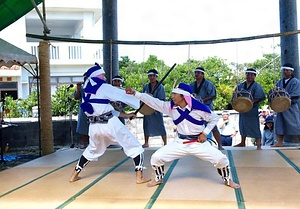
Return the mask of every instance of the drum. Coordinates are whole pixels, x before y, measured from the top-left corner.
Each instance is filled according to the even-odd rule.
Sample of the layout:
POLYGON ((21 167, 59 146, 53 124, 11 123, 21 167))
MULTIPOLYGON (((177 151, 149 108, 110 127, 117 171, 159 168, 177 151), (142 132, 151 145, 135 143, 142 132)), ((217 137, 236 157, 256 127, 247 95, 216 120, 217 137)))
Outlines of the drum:
POLYGON ((237 111, 237 112, 244 113, 250 111, 253 106, 253 98, 250 92, 247 91, 243 89, 240 91, 236 90, 234 93, 232 100, 232 105, 233 109, 237 111))
POLYGON ((143 105, 139 111, 141 114, 146 115, 151 115, 156 111, 147 105, 145 104, 144 104, 143 105))
POLYGON ((283 112, 287 110, 291 105, 291 101, 290 96, 287 91, 284 88, 276 87, 270 91, 268 96, 268 100, 271 108, 272 109, 276 112, 283 112))
MULTIPOLYGON (((151 115, 156 111, 150 107, 146 104, 142 102, 140 103, 141 107, 138 111, 142 114, 145 115, 151 115)), ((148 93, 150 96, 154 96, 152 94, 148 93)))

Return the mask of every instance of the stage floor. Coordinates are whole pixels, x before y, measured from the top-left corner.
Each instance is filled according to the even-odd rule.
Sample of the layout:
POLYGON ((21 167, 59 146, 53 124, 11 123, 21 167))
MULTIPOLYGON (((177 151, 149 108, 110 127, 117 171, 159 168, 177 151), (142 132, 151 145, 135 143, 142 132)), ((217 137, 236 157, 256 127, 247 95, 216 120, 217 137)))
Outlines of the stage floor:
MULTIPOLYGON (((45 209, 62 208, 111 209, 127 208, 132 209, 150 208, 165 209, 169 208, 176 209, 186 208, 191 209, 208 209, 212 208, 233 209, 277 209, 281 208, 288 209, 295 209, 300 207, 300 149, 291 147, 279 149, 265 148, 259 150, 252 146, 243 148, 229 147, 222 152, 227 155, 230 161, 232 179, 241 184, 241 189, 234 189, 224 186, 221 178, 214 167, 209 163, 190 156, 165 164, 165 183, 157 187, 147 188, 145 184, 135 185, 135 174, 132 160, 126 157, 121 149, 110 149, 96 162, 90 162, 79 175, 83 178, 73 184, 68 181, 78 159, 82 155, 82 150, 69 148, 59 150, 52 154, 34 160, 16 167, 0 172, 0 208, 31 208, 45 209)), ((156 148, 147 148, 145 152, 145 164, 147 168, 144 172, 145 176, 153 178, 149 159, 156 148)))

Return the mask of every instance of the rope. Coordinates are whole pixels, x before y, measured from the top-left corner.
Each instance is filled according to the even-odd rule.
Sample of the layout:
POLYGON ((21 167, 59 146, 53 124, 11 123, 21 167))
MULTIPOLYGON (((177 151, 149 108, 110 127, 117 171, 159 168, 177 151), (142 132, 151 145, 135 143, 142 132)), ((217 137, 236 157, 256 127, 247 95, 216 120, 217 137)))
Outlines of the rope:
POLYGON ((189 43, 188 48, 188 76, 190 76, 190 46, 191 46, 189 43))
MULTIPOLYGON (((143 62, 142 67, 142 71, 145 75, 146 74, 145 69, 145 44, 143 44, 143 60, 142 64, 143 62)), ((142 81, 143 87, 147 82, 148 81, 144 81, 144 76, 142 76, 142 81)))
POLYGON ((219 39, 215 40, 185 41, 168 42, 156 41, 135 41, 113 40, 90 40, 86 39, 64 38, 60 37, 44 36, 32 34, 26 34, 26 37, 45 40, 49 40, 67 42, 89 43, 96 44, 107 44, 111 43, 113 44, 134 45, 186 45, 193 44, 191 45, 208 44, 215 44, 222 43, 237 42, 268 38, 286 36, 299 34, 300 30, 294 30, 296 31, 291 31, 287 32, 279 33, 268 34, 252 36, 247 37, 235 38, 219 39))
POLYGON ((112 62, 108 63, 111 65, 109 66, 110 72, 110 81, 109 81, 111 85, 112 83, 113 71, 112 67, 113 69, 113 62, 112 64, 113 57, 112 59, 113 55, 113 52, 112 54, 113 48, 112 39, 110 42, 110 61, 112 62))
POLYGON ((275 57, 275 41, 273 36, 273 54, 274 58, 273 56, 274 71, 274 87, 276 84, 276 58, 278 57, 275 57))

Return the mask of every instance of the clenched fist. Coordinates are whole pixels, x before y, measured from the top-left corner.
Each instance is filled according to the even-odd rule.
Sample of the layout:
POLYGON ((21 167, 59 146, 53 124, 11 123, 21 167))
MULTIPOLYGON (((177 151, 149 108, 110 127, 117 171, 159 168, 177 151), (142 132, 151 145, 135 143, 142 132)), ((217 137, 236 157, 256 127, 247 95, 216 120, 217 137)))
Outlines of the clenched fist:
POLYGON ((135 95, 135 90, 130 87, 127 87, 125 90, 127 95, 128 94, 135 95))

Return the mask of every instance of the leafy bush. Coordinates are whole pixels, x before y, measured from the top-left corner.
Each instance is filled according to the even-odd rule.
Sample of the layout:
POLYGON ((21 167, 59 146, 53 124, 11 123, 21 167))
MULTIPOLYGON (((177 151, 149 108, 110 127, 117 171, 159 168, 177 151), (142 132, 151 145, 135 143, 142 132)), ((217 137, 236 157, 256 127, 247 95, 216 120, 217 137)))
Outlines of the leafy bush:
POLYGON ((8 118, 15 118, 22 117, 21 109, 19 100, 12 100, 14 99, 10 96, 6 96, 5 99, 4 105, 4 116, 8 118))
POLYGON ((36 89, 34 90, 33 90, 29 96, 21 103, 21 107, 24 109, 25 113, 24 117, 31 117, 32 115, 32 107, 37 106, 38 106, 38 93, 36 89))
POLYGON ((76 87, 75 86, 69 89, 67 89, 67 85, 62 85, 58 87, 55 93, 52 97, 52 115, 55 116, 61 116, 68 115, 71 110, 73 114, 77 114, 77 111, 79 107, 79 101, 75 100, 74 101, 73 94, 74 92, 76 87))

